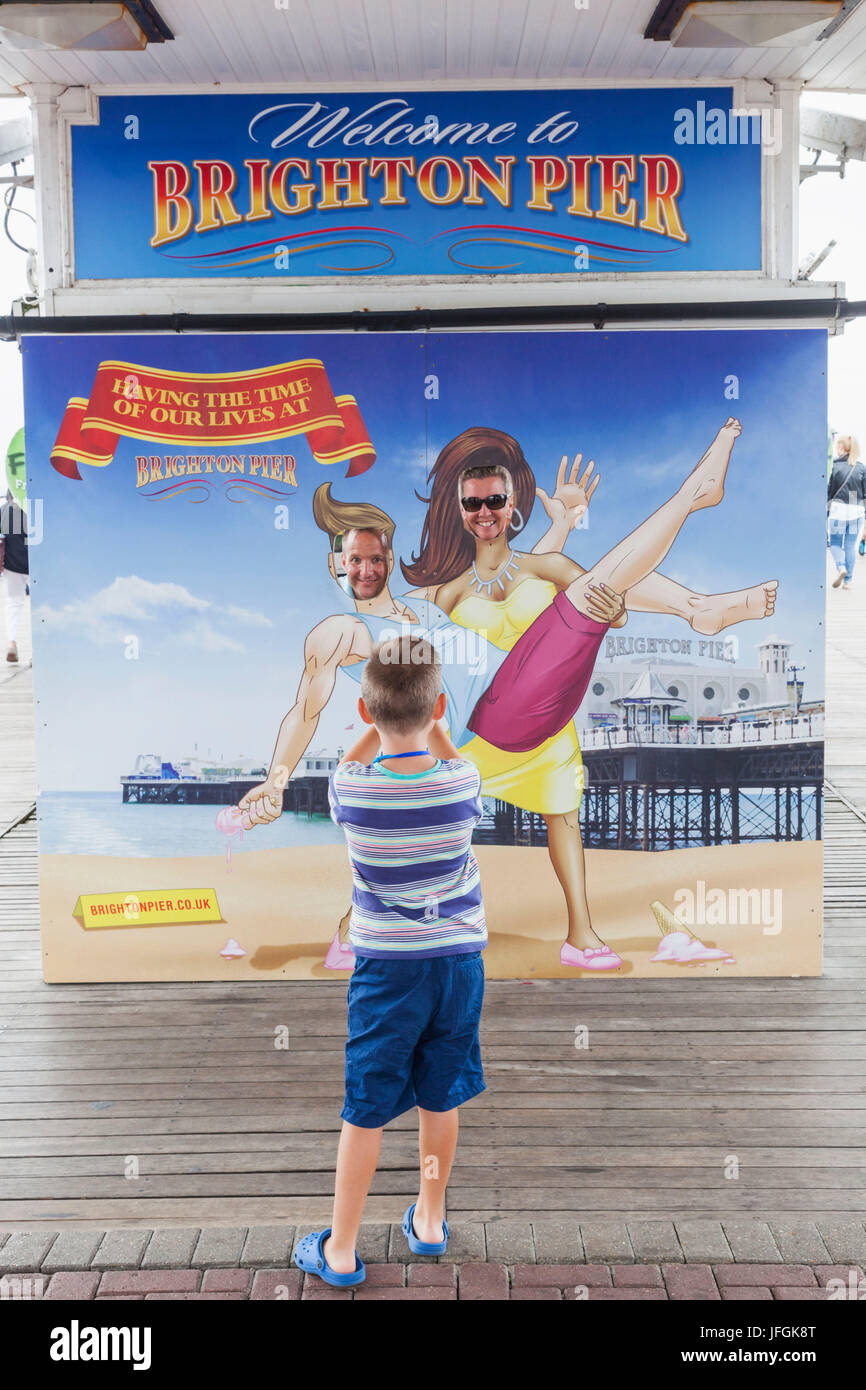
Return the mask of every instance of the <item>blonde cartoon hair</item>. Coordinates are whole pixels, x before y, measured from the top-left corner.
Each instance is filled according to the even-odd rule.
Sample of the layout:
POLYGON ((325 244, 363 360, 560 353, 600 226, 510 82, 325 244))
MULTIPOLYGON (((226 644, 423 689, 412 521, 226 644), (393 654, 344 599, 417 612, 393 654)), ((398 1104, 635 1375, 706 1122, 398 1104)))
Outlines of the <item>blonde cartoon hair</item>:
POLYGON ((317 527, 329 535, 332 550, 342 549, 342 537, 350 531, 368 532, 377 536, 386 550, 391 551, 395 524, 390 516, 374 504, 366 502, 339 502, 331 496, 330 483, 324 483, 316 489, 313 499, 313 516, 317 527))

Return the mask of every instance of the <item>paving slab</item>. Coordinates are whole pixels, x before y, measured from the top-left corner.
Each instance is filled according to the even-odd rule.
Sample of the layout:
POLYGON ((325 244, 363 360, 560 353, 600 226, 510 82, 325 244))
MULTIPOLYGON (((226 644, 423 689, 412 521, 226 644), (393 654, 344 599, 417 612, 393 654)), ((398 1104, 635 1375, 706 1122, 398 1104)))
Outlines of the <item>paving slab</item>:
POLYGON ((30 1271, 38 1271, 41 1267, 42 1262, 58 1235, 53 1229, 44 1231, 28 1231, 12 1232, 0 1251, 0 1274, 30 1271))
POLYGON ((540 1219, 531 1223, 535 1250, 536 1261, 542 1263, 551 1262, 555 1263, 566 1262, 584 1263, 585 1257, 580 1222, 572 1220, 540 1219))
POLYGON ((74 1229, 60 1232, 43 1259, 41 1265, 42 1271, 48 1273, 59 1271, 89 1270, 105 1233, 104 1231, 85 1229, 74 1229))
POLYGON ((724 1236, 731 1249, 735 1262, 782 1262, 783 1258, 768 1223, 758 1220, 723 1219, 721 1223, 724 1236))
POLYGON ((197 1267, 238 1267, 248 1232, 248 1227, 230 1227, 204 1228, 201 1232, 192 1257, 191 1264, 197 1267))
POLYGON ((151 1230, 137 1229, 118 1229, 106 1231, 92 1262, 92 1268, 110 1270, 137 1269, 153 1234, 151 1230))
POLYGON ((141 1268, 159 1268, 172 1269, 189 1267, 201 1233, 199 1228, 179 1227, 155 1230, 145 1250, 141 1263, 141 1268))
POLYGON ((720 1221, 700 1219, 679 1219, 674 1222, 677 1235, 687 1262, 706 1264, 733 1260, 733 1253, 726 1237, 720 1221))

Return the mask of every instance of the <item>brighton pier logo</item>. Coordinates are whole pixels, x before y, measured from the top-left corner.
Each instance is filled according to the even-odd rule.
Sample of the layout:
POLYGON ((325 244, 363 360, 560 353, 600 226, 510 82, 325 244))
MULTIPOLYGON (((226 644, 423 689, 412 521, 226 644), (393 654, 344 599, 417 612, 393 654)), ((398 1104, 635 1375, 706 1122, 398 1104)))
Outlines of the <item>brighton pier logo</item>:
POLYGON ((348 460, 347 478, 361 473, 373 466, 376 456, 354 395, 334 395, 323 361, 303 359, 250 370, 216 373, 181 372, 119 361, 104 361, 98 367, 89 399, 70 397, 51 454, 51 465, 65 477, 80 480, 79 463, 101 468, 111 464, 121 438, 197 448, 196 456, 184 462, 179 455, 136 455, 138 486, 161 479, 212 472, 267 477, 296 487, 292 455, 253 454, 247 471, 246 456, 210 452, 216 447, 231 448, 241 444, 259 445, 289 436, 304 435, 316 462, 326 465, 348 460))
POLYGON ((739 646, 737 638, 733 636, 721 640, 707 639, 670 638, 657 636, 624 637, 608 635, 605 639, 604 657, 609 661, 619 657, 651 655, 668 656, 672 655, 704 657, 735 664, 739 657, 739 646))

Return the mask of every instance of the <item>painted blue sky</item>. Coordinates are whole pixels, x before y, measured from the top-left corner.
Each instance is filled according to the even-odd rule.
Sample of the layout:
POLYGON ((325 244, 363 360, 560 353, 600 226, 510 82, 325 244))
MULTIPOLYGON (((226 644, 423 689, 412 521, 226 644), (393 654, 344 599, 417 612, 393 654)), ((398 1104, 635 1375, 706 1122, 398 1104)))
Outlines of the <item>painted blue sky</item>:
MULTIPOLYGON (((670 495, 731 413, 742 420, 723 505, 689 518, 662 571, 697 590, 722 591, 777 577, 781 592, 774 619, 738 627, 742 666, 756 665, 755 644, 772 630, 793 643, 793 659, 806 664, 806 695, 823 694, 826 447, 826 334, 819 330, 717 332, 365 334, 28 338, 23 341, 29 496, 43 499, 43 541, 32 548, 34 669, 38 712, 38 778, 41 789, 113 789, 141 751, 177 757, 192 753, 270 758, 279 722, 296 698, 305 632, 337 606, 326 564, 327 542, 312 522, 311 494, 328 479, 337 498, 373 500, 396 518, 396 553, 407 559, 420 538, 427 471, 443 444, 470 425, 491 425, 518 438, 541 486, 551 493, 560 455, 593 457, 602 480, 593 500, 587 529, 573 531, 566 551, 584 565, 597 558, 670 495), (200 373, 254 368, 308 356, 323 360, 335 393, 355 394, 379 458, 357 479, 315 462, 303 435, 245 451, 294 453, 299 487, 289 496, 289 530, 274 527, 274 499, 255 497, 235 505, 220 494, 197 506, 183 497, 147 498, 135 486, 135 454, 168 452, 165 446, 122 439, 108 468, 81 466, 82 482, 62 478, 48 460, 68 396, 88 396, 98 364, 107 358, 200 373), (725 399, 725 379, 738 377, 739 400, 725 399), (438 399, 425 399, 425 377, 438 377, 438 399), (138 660, 123 655, 130 635, 139 638, 138 660)), ((342 675, 312 746, 346 747, 355 737, 357 683, 342 675)), ((632 614, 626 634, 692 635, 679 620, 632 614)), ((520 545, 529 551, 546 528, 547 517, 536 502, 520 545)))

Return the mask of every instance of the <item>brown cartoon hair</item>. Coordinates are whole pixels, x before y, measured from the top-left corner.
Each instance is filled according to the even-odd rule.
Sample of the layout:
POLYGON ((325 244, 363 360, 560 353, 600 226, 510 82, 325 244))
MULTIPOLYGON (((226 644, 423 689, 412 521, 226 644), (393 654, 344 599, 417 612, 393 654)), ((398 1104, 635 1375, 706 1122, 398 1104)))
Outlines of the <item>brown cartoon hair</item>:
POLYGON ((350 531, 370 532, 380 538, 387 551, 392 548, 395 523, 390 516, 374 504, 366 502, 339 502, 330 495, 330 483, 323 483, 316 489, 313 499, 313 516, 317 526, 329 535, 332 550, 337 548, 337 540, 350 531))
POLYGON ((416 491, 418 499, 429 504, 422 531, 420 552, 418 556, 413 555, 409 564, 401 560, 401 567, 406 581, 417 587, 445 583, 455 578, 471 565, 475 557, 475 541, 471 534, 464 530, 458 513, 457 482, 465 468, 496 468, 512 480, 515 504, 525 524, 528 520, 535 498, 535 477, 518 443, 512 436, 491 427, 473 427, 463 431, 442 448, 429 474, 430 497, 426 498, 416 491))

